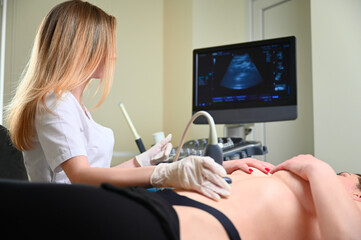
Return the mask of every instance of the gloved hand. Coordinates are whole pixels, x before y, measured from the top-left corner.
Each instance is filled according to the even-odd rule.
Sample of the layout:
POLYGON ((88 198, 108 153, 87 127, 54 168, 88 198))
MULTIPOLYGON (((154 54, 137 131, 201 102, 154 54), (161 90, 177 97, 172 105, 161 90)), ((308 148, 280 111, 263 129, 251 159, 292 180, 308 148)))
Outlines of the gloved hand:
POLYGON ((162 162, 166 162, 172 149, 172 144, 170 143, 172 136, 170 133, 167 137, 160 142, 156 144, 148 150, 139 155, 135 157, 140 166, 147 166, 156 165, 162 162))
POLYGON ((222 177, 226 176, 226 172, 224 168, 209 157, 193 156, 189 156, 179 161, 171 163, 163 163, 158 165, 151 176, 150 183, 155 187, 171 187, 180 188, 188 190, 194 190, 212 199, 217 200, 223 197, 228 197, 230 194, 230 186, 222 177))

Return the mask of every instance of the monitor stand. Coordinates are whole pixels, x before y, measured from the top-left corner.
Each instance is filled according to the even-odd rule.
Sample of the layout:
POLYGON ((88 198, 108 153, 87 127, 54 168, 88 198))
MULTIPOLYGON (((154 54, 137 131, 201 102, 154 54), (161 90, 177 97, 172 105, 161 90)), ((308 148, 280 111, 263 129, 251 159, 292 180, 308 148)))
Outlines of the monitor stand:
POLYGON ((222 140, 223 148, 224 146, 223 152, 224 160, 228 160, 251 157, 258 155, 264 155, 268 153, 267 146, 262 146, 261 142, 257 141, 247 141, 246 138, 249 133, 251 133, 253 124, 226 124, 224 127, 224 137, 222 140))
POLYGON ((251 127, 255 125, 253 124, 228 124, 224 125, 224 135, 225 137, 238 138, 242 138, 244 142, 245 141, 248 134, 252 131, 251 127))

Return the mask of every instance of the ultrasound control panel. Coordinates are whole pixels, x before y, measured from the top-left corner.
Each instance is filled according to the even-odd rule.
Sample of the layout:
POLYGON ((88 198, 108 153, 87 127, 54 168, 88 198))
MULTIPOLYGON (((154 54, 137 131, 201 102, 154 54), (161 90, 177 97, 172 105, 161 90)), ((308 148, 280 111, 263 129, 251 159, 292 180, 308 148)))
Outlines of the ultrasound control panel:
MULTIPOLYGON (((251 157, 257 155, 264 155, 268 152, 266 146, 262 146, 260 142, 256 141, 245 141, 241 138, 234 138, 229 137, 225 138, 218 138, 218 143, 222 150, 223 154, 224 161, 244 158, 251 157)), ((185 158, 185 157, 193 155, 200 156, 204 156, 204 150, 208 142, 208 139, 197 139, 195 140, 191 140, 184 143, 180 153, 179 159, 185 158)), ((170 160, 172 161, 176 154, 177 148, 173 148, 170 154, 170 160)))

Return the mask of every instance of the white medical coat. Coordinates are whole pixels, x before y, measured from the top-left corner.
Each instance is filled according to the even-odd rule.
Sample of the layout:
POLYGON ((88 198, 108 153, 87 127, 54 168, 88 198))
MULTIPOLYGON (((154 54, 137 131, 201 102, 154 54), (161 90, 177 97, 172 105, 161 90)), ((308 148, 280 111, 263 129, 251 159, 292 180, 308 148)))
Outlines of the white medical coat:
POLYGON ((42 106, 37 110, 35 118, 36 137, 35 139, 35 148, 28 151, 24 151, 24 159, 26 168, 29 176, 32 181, 65 183, 71 183, 60 165, 64 162, 73 157, 82 155, 87 157, 91 167, 109 168, 111 162, 114 143, 114 138, 113 131, 98 124, 93 120, 89 112, 86 110, 87 114, 85 114, 79 103, 71 92, 65 92, 62 96, 59 102, 55 102, 57 97, 54 93, 49 93, 46 99, 46 104, 53 113, 49 113, 42 106))

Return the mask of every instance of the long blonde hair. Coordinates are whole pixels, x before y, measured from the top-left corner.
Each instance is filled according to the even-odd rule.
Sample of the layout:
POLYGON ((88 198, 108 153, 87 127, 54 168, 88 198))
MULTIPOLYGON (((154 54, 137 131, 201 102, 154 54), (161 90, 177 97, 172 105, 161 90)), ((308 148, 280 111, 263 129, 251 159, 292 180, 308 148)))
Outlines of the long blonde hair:
POLYGON ((104 84, 103 90, 99 101, 96 107, 101 105, 109 93, 111 87, 114 70, 116 49, 116 19, 92 4, 78 0, 72 0, 60 4, 54 7, 43 20, 37 33, 30 59, 12 101, 7 108, 7 113, 10 135, 15 147, 22 151, 32 149, 34 145, 35 124, 34 123, 36 110, 41 103, 51 113, 45 102, 47 94, 52 91, 56 94, 59 100, 64 92, 73 90, 89 80, 99 65, 104 62, 103 76, 96 91, 104 84))

